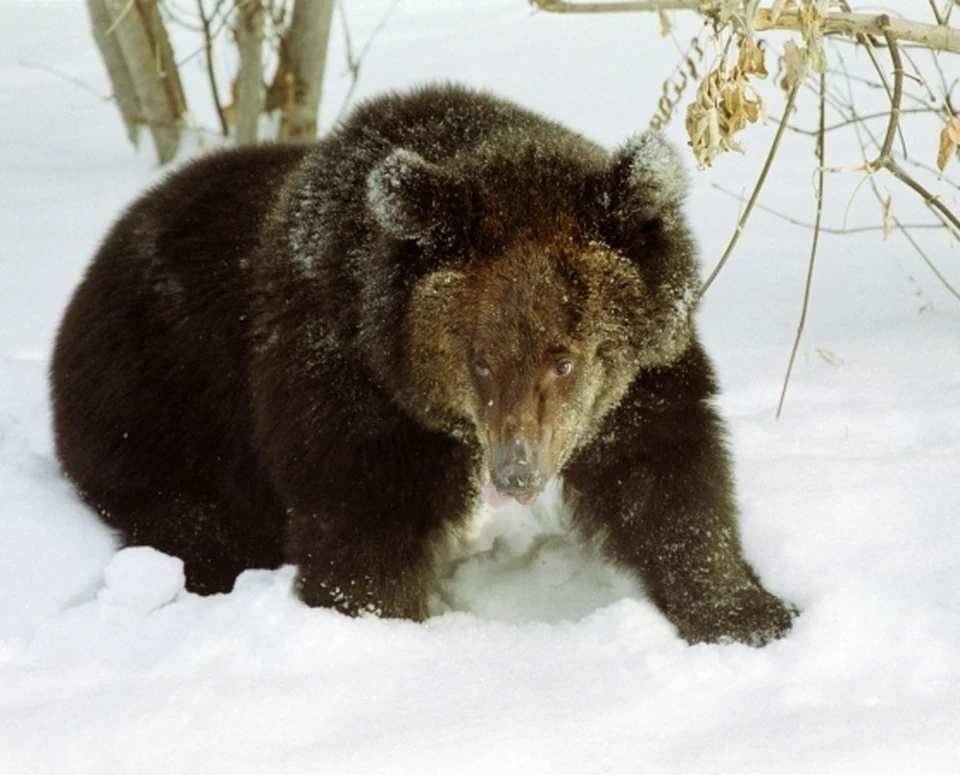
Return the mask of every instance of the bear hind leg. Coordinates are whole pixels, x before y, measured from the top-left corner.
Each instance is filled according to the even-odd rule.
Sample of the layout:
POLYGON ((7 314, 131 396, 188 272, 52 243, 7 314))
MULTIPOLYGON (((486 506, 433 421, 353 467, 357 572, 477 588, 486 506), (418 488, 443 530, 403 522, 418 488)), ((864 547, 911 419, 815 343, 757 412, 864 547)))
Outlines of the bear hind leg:
POLYGON ((247 568, 276 568, 283 562, 281 537, 279 533, 273 538, 258 531, 245 532, 243 528, 258 516, 262 524, 267 522, 263 515, 247 515, 206 493, 179 491, 173 494, 141 493, 87 499, 94 504, 105 523, 119 531, 124 546, 149 546, 183 560, 187 591, 203 595, 231 592, 238 575, 247 568))

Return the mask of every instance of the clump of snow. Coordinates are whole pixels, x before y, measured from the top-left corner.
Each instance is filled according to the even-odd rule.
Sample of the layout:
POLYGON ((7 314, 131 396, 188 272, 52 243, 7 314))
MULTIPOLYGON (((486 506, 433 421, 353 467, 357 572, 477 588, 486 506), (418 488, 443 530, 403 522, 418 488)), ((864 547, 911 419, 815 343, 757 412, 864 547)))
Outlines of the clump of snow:
POLYGON ((183 561, 147 546, 136 546, 123 549, 116 554, 104 570, 105 586, 97 596, 100 601, 130 608, 144 613, 148 613, 170 603, 184 590, 185 578, 183 561))
MULTIPOLYGON (((642 597, 637 580, 604 562, 594 546, 584 541, 571 524, 570 515, 563 503, 558 482, 554 479, 528 508, 509 498, 486 503, 469 526, 455 537, 443 561, 439 584, 430 608, 432 614, 441 615, 453 612, 469 612, 491 620, 557 622, 578 620, 604 606, 628 597, 642 597)), ((646 603, 652 617, 660 620, 659 633, 672 633, 672 626, 646 603)))

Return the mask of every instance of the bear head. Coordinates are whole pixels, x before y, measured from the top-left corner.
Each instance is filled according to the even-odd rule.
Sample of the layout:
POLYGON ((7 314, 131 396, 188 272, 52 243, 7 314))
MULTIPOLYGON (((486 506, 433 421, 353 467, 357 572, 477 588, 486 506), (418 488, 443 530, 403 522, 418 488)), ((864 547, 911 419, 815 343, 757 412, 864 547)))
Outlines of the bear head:
POLYGON ((521 138, 511 145, 500 138, 493 147, 436 163, 409 149, 393 150, 368 176, 367 206, 410 280, 396 392, 403 406, 428 425, 449 430, 470 425, 485 455, 489 477, 498 492, 526 503, 533 499, 579 447, 593 438, 642 370, 667 366, 676 361, 692 341, 691 314, 697 297, 698 275, 695 248, 680 211, 687 187, 684 169, 675 151, 656 133, 643 133, 612 154, 574 135, 552 143, 521 138))

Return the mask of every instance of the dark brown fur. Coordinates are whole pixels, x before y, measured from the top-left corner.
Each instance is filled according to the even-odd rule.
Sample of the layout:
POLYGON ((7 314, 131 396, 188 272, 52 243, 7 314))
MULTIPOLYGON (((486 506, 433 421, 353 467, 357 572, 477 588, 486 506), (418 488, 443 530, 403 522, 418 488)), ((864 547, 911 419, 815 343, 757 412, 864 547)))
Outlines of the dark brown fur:
POLYGON ((695 250, 680 209, 685 191, 673 151, 654 135, 636 137, 613 155, 552 122, 492 97, 447 86, 369 102, 314 148, 263 148, 222 154, 189 166, 133 205, 109 234, 64 316, 51 368, 57 455, 81 493, 130 544, 149 544, 185 559, 189 588, 202 592, 227 591, 242 568, 298 564, 297 590, 307 604, 422 620, 439 542, 472 514, 488 476, 501 492, 527 501, 558 475, 581 531, 601 541, 612 560, 636 572, 663 611, 688 641, 735 639, 759 645, 788 631, 792 614, 762 587, 741 553, 731 475, 720 421, 709 403, 716 386, 690 320, 698 277, 695 250))

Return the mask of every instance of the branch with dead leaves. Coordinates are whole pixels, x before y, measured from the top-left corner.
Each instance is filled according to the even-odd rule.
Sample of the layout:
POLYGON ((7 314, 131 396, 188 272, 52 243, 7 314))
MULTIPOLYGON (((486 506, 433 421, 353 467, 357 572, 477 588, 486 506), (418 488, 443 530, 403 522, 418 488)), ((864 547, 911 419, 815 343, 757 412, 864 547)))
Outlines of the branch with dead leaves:
MULTIPOLYGON (((956 237, 960 239, 960 220, 939 197, 931 192, 905 171, 892 155, 894 141, 899 128, 904 76, 903 64, 898 41, 888 29, 882 29, 893 66, 893 90, 891 98, 889 118, 885 135, 879 152, 873 160, 859 166, 847 168, 831 167, 826 169, 827 172, 854 172, 861 171, 872 175, 876 170, 884 169, 919 195, 928 206, 935 210, 944 218, 956 237)), ((950 158, 956 155, 957 144, 954 138, 958 120, 952 116, 940 136, 940 150, 938 154, 937 165, 942 175, 950 158)))
MULTIPOLYGON (((696 11, 705 16, 719 18, 723 24, 730 20, 752 32, 776 30, 789 31, 806 30, 809 24, 807 3, 802 3, 800 8, 789 8, 797 3, 777 0, 768 8, 758 8, 759 3, 740 0, 649 0, 645 1, 613 0, 606 2, 568 2, 564 0, 528 0, 531 4, 544 11, 556 13, 584 13, 661 12, 679 10, 696 11)), ((960 30, 950 26, 938 16, 937 24, 929 24, 879 15, 845 12, 822 13, 818 23, 822 34, 854 36, 863 34, 882 35, 885 28, 899 41, 909 42, 934 50, 960 53, 960 30)))

